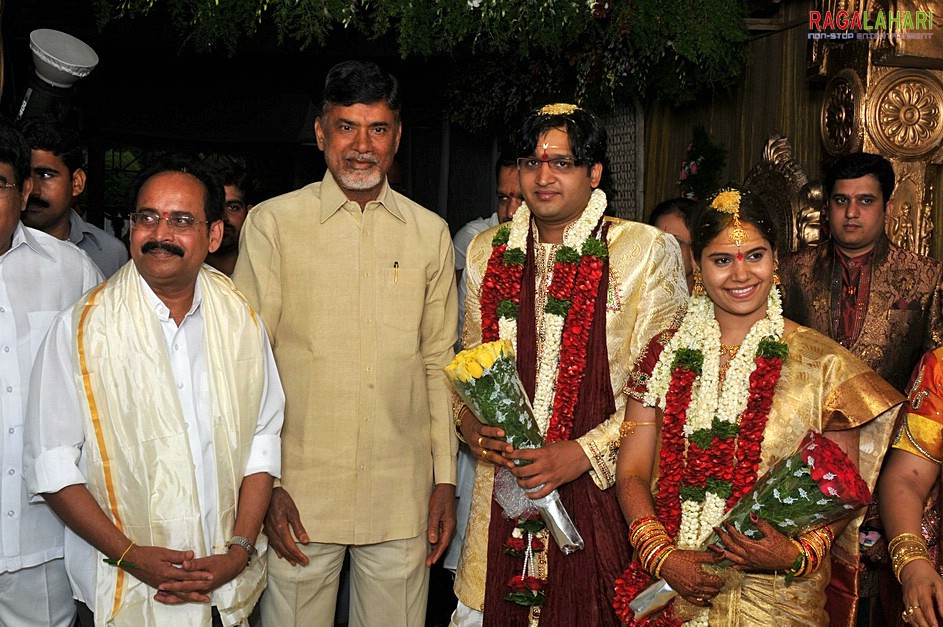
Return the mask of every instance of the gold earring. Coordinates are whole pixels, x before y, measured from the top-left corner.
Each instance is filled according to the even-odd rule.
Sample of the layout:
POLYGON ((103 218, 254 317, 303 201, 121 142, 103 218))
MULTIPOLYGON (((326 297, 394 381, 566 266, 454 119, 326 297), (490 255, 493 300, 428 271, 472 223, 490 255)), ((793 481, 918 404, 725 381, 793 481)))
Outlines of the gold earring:
POLYGON ((774 286, 780 286, 781 282, 780 278, 778 274, 779 266, 778 261, 774 261, 773 277, 772 278, 774 286))
POLYGON ((705 292, 704 290, 703 283, 702 275, 699 269, 695 268, 693 272, 694 276, 694 284, 692 288, 692 296, 703 296, 705 292))

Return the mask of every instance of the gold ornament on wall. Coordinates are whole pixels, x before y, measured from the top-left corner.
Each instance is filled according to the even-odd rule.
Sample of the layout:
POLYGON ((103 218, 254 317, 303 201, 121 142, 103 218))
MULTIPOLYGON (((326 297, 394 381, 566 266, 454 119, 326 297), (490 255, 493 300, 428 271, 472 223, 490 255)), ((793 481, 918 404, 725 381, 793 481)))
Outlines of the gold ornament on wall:
POLYGON ((943 84, 931 73, 912 70, 894 70, 882 77, 873 88, 867 111, 869 134, 882 153, 905 158, 921 157, 937 149, 943 138, 943 120, 940 115, 943 102, 943 84))
POLYGON ((821 113, 821 122, 820 127, 823 144, 828 152, 833 155, 843 155, 858 151, 861 147, 862 134, 861 130, 864 95, 862 81, 852 69, 844 69, 833 77, 826 87, 821 113))

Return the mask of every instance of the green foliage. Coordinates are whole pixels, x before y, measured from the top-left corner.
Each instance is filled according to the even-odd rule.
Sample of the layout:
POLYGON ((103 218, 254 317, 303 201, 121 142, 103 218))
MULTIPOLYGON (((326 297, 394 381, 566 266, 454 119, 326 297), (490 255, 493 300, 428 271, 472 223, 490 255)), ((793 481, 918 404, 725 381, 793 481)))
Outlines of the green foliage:
POLYGON ((198 50, 224 50, 233 54, 242 38, 253 37, 264 19, 273 24, 281 42, 292 40, 302 47, 324 44, 335 29, 352 29, 372 38, 395 36, 402 57, 444 55, 456 58, 456 72, 448 90, 451 117, 472 130, 506 125, 534 106, 551 101, 577 101, 603 111, 618 101, 655 98, 678 105, 692 101, 705 91, 732 84, 745 68, 747 35, 743 0, 483 0, 121 0, 94 0, 100 22, 141 17, 158 10, 170 16, 183 44, 198 50))
POLYGON ((526 252, 520 249, 512 249, 514 248, 505 250, 503 260, 504 266, 513 266, 511 265, 524 266, 526 259, 526 252))
POLYGON ((510 299, 502 299, 498 301, 497 310, 497 318, 512 319, 516 320, 518 318, 519 310, 519 304, 510 299))
POLYGON ((789 350, 788 345, 780 341, 773 337, 764 337, 760 342, 758 349, 758 354, 765 358, 778 358, 782 360, 787 360, 789 350))
POLYGON ((685 368, 696 374, 700 374, 703 364, 703 355, 701 351, 695 349, 685 348, 679 348, 676 352, 671 368, 672 371, 680 367, 685 368))
POLYGON ((559 299, 549 296, 545 308, 545 312, 565 318, 572 302, 564 299, 559 299))

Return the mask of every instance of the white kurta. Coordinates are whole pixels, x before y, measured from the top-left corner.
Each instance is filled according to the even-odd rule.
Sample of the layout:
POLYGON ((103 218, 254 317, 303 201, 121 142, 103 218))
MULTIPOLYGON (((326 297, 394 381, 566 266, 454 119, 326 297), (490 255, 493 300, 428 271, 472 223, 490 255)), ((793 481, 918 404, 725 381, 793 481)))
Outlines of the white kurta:
MULTIPOLYGON (((28 471, 27 482, 31 494, 52 493, 70 485, 85 484, 86 461, 82 448, 86 438, 79 398, 74 394, 64 394, 61 390, 74 389, 72 313, 69 309, 57 316, 36 363, 37 378, 30 390, 30 407, 26 438, 28 471)), ((167 308, 141 279, 141 283, 159 323, 187 430, 206 547, 214 547, 213 529, 219 508, 210 416, 210 387, 204 350, 202 299, 199 280, 191 309, 178 327, 171 317, 167 308)), ((275 477, 280 476, 280 432, 283 420, 284 396, 266 333, 260 323, 259 328, 264 349, 264 383, 257 425, 244 475, 265 472, 275 477)), ((67 529, 65 543, 66 565, 78 599, 91 605, 96 591, 97 550, 67 529)), ((191 549, 199 552, 198 547, 169 547, 177 549, 191 549)))
POLYGON ((0 573, 11 572, 62 557, 62 524, 43 502, 29 503, 23 475, 23 430, 31 368, 46 332, 56 314, 79 298, 82 293, 100 283, 103 277, 91 260, 75 246, 19 224, 14 232, 11 249, 0 257, 0 418, 2 422, 0 485, 0 573))

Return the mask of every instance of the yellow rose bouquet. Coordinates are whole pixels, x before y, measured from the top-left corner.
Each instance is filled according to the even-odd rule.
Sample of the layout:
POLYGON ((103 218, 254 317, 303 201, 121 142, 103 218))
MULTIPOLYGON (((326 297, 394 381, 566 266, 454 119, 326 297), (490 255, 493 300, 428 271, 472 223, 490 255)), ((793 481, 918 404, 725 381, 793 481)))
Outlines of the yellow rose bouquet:
MULTIPOLYGON (((541 447, 544 441, 534 417, 531 405, 518 375, 513 347, 508 340, 496 340, 460 352, 444 370, 457 392, 482 424, 504 429, 506 441, 516 449, 541 447)), ((508 518, 525 518, 528 512, 538 511, 562 552, 566 554, 583 548, 583 540, 562 504, 557 490, 540 499, 528 499, 514 477, 507 469, 496 476, 495 496, 508 518)))
POLYGON ((515 449, 540 447, 543 441, 533 415, 533 411, 517 373, 515 357, 511 343, 506 340, 498 340, 461 351, 445 369, 446 373, 456 390, 470 409, 483 424, 501 428, 505 431, 507 440, 515 449))

